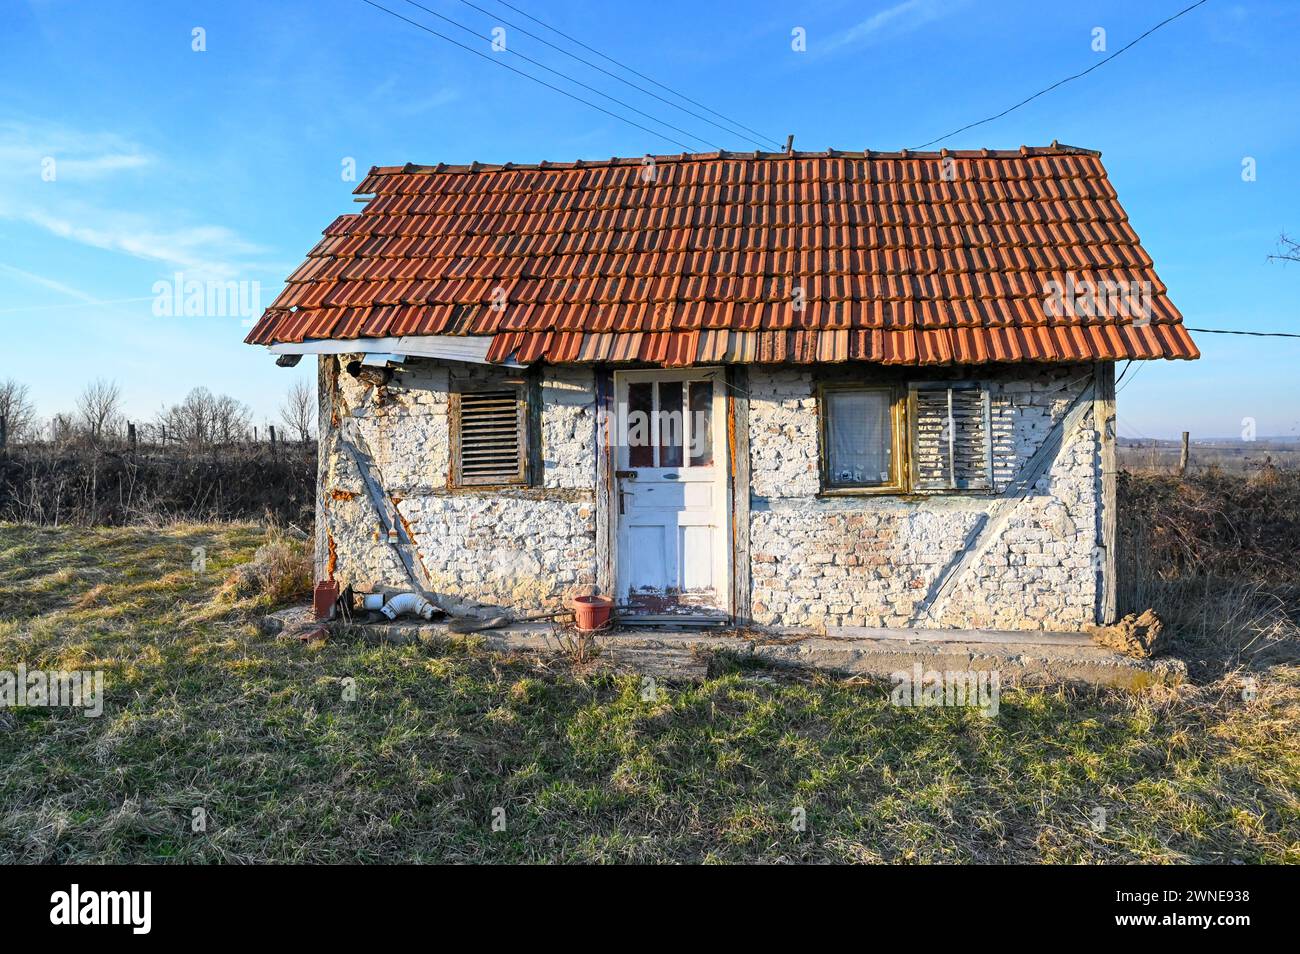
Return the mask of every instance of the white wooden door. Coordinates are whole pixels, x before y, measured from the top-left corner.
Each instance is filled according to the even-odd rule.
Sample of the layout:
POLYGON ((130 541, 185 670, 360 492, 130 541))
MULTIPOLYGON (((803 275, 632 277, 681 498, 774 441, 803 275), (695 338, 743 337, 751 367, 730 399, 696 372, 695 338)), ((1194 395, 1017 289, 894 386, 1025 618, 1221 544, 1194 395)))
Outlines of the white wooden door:
POLYGON ((616 373, 616 463, 613 509, 617 523, 616 563, 619 601, 633 607, 632 615, 725 614, 729 609, 730 561, 724 375, 720 369, 672 371, 632 371, 616 373))

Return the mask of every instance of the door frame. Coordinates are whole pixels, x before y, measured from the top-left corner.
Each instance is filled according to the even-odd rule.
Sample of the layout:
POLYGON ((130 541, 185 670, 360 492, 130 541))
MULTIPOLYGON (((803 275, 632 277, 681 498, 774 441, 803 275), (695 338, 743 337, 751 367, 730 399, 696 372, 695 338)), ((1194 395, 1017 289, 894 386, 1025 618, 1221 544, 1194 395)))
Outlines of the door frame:
MULTIPOLYGON (((597 375, 597 424, 598 438, 597 481, 597 537, 598 583, 602 592, 617 596, 618 581, 619 487, 615 472, 619 468, 617 440, 618 436, 617 403, 620 383, 627 380, 686 380, 708 376, 721 384, 720 392, 715 389, 714 424, 715 452, 721 451, 714 483, 722 493, 720 543, 724 553, 724 579, 718 583, 719 610, 735 623, 739 607, 737 597, 738 581, 736 501, 738 497, 734 453, 736 446, 737 419, 731 376, 728 368, 717 366, 683 368, 649 368, 601 369, 597 375)), ((748 586, 748 565, 743 575, 748 586)), ((689 620, 690 613, 675 614, 689 620)), ((746 539, 743 552, 749 553, 746 539)), ((743 490, 747 501, 748 486, 743 490)))

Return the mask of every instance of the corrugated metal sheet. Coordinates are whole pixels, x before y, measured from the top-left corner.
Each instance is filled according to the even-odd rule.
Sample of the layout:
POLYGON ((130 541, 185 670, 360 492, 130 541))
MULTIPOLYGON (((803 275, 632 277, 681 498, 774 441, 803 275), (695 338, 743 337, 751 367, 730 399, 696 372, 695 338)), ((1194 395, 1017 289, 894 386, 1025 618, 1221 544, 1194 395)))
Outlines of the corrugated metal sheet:
POLYGON ((639 361, 675 366, 719 362, 811 362, 861 360, 900 365, 1135 358, 1194 358, 1199 355, 1093 152, 1055 146, 1006 152, 705 154, 524 166, 398 167, 373 169, 356 191, 374 197, 361 212, 336 218, 246 339, 254 344, 417 335, 494 336, 488 359, 550 362, 639 361), (1150 310, 1138 321, 1130 315, 1054 314, 1047 302, 1052 284, 1138 283, 1149 295, 1150 310))

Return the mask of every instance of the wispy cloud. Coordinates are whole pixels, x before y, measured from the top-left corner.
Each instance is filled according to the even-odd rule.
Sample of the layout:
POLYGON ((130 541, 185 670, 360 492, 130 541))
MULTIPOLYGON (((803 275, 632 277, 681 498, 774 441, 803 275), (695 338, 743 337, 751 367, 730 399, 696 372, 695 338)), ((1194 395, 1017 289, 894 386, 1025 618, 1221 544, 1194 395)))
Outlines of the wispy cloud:
POLYGON ((78 289, 55 280, 0 262, 0 270, 7 274, 20 278, 28 282, 72 298, 83 303, 96 303, 97 300, 93 296, 78 289))
POLYGON ((125 253, 138 258, 155 261, 194 273, 191 277, 221 279, 234 278, 243 270, 236 261, 264 251, 261 247, 243 240, 231 230, 221 226, 199 226, 176 229, 159 229, 139 215, 110 212, 100 209, 82 210, 72 217, 62 217, 37 209, 20 211, 15 217, 40 227, 54 235, 100 249, 125 253))
POLYGON ((866 45, 894 35, 908 32, 944 16, 961 4, 948 0, 905 0, 880 11, 814 46, 810 41, 810 51, 826 54, 852 46, 866 45))
POLYGON ((175 213, 159 213, 138 202, 124 209, 123 197, 132 186, 139 187, 138 172, 162 165, 159 159, 132 142, 112 133, 78 131, 63 126, 0 121, 0 218, 25 223, 72 242, 156 262, 191 273, 195 279, 228 279, 261 267, 251 260, 266 251, 224 226, 209 224, 174 224, 175 213))
POLYGON ((393 105, 392 110, 396 115, 407 117, 416 115, 445 106, 457 101, 460 97, 459 91, 448 88, 436 91, 433 95, 416 100, 404 100, 393 105))
POLYGON ((410 97, 410 88, 404 88, 396 74, 390 74, 370 91, 369 98, 372 102, 395 115, 407 117, 445 106, 457 101, 462 97, 460 90, 450 86, 438 88, 428 95, 417 99, 410 97))
POLYGON ((0 309, 0 314, 15 313, 37 310, 48 310, 86 306, 107 306, 151 300, 154 296, 142 296, 120 299, 102 299, 59 281, 0 262, 0 272, 16 277, 29 283, 50 290, 74 300, 74 302, 50 305, 0 309))
POLYGON ((134 144, 112 133, 83 133, 53 124, 0 121, 0 179, 27 175, 35 179, 50 174, 68 181, 87 181, 113 175, 122 171, 145 168, 155 161, 134 144))

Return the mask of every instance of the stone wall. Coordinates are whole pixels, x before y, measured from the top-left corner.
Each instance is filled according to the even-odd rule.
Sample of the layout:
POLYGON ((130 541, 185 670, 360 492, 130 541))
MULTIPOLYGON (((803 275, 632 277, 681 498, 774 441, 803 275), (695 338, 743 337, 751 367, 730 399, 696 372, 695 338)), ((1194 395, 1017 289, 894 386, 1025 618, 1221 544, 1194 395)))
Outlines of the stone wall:
MULTIPOLYGON (((821 629, 828 625, 984 627, 1019 629, 1076 628, 1092 622, 1098 593, 1094 560, 1097 509, 1101 491, 1098 436, 1089 413, 1066 439, 1035 489, 1000 522, 987 520, 1002 504, 989 494, 818 496, 820 485, 816 383, 813 370, 752 368, 750 375, 752 613, 758 624, 821 629), (927 602, 937 578, 973 543, 979 556, 942 599, 927 602), (1000 529, 980 537, 985 522, 1000 529)), ((1002 368, 973 376, 990 387, 995 490, 1000 492, 1036 451, 1093 374, 1089 365, 1048 368, 1002 368)), ((971 377, 957 373, 926 373, 926 380, 971 377)))
MULTIPOLYGON (((859 369, 752 368, 748 369, 750 394, 752 614, 759 625, 821 629, 828 625, 1076 628, 1092 622, 1098 594, 1094 561, 1100 483, 1099 444, 1090 413, 1075 427, 1030 495, 998 522, 988 518, 1005 504, 990 494, 820 496, 817 379, 873 374, 859 369), (974 541, 978 557, 942 599, 930 601, 935 582, 974 541), (997 533, 978 532, 996 522, 997 533)), ((495 385, 522 372, 458 363, 416 360, 388 387, 377 389, 340 370, 348 358, 326 358, 322 382, 337 381, 321 407, 335 421, 351 418, 368 446, 390 496, 414 538, 434 592, 447 605, 483 604, 524 610, 559 607, 568 594, 597 584, 595 378, 590 367, 549 368, 542 371, 538 486, 512 489, 453 489, 449 487, 449 394, 458 388, 495 385)), ((377 537, 379 522, 362 480, 331 426, 322 442, 319 572, 361 586, 407 588, 405 575, 392 549, 377 537)), ((1087 364, 1047 368, 1003 367, 975 376, 990 387, 995 489, 1000 492, 1034 454, 1093 374, 1087 364)), ((926 379, 964 376, 959 373, 927 372, 926 379)), ((882 369, 874 374, 892 381, 897 373, 882 369)))
MULTIPOLYGON (((321 378, 337 380, 332 418, 352 418, 372 456, 384 485, 415 542, 434 594, 448 607, 479 604, 523 609, 557 608, 570 591, 595 584, 595 534, 594 375, 589 368, 546 370, 541 382, 539 487, 502 489, 449 488, 449 395, 453 389, 493 386, 522 372, 460 363, 414 360, 388 386, 377 389, 340 370, 321 378)), ((409 589, 398 555, 378 536, 379 520, 356 465, 339 443, 337 427, 331 427, 322 443, 322 513, 327 533, 326 556, 336 579, 362 587, 409 589)), ((352 356, 320 359, 344 366, 352 356)))

